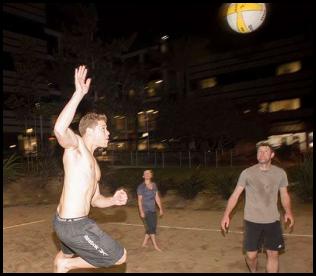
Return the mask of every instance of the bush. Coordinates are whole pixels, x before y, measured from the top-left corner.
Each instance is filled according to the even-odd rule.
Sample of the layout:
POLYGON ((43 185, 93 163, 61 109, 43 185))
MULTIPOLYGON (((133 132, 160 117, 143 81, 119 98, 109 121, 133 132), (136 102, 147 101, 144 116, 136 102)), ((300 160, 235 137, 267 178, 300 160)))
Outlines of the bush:
POLYGON ((179 183, 180 184, 176 186, 177 191, 179 195, 186 199, 191 199, 195 198, 196 195, 203 190, 205 186, 204 183, 203 179, 200 176, 200 171, 198 168, 189 178, 179 183))
POLYGON ((173 179, 174 178, 168 177, 170 178, 162 179, 163 178, 158 179, 156 183, 157 183, 157 187, 159 191, 159 193, 162 197, 166 195, 168 191, 168 190, 172 189, 176 187, 176 185, 173 179))
POLYGON ((22 159, 21 161, 21 157, 14 153, 12 155, 5 159, 3 159, 3 181, 5 182, 12 181, 24 175, 24 165, 22 159))
POLYGON ((231 170, 227 169, 223 172, 219 171, 215 172, 211 178, 213 185, 214 192, 222 196, 223 199, 227 200, 230 196, 234 190, 237 183, 240 172, 236 170, 231 170))
POLYGON ((299 166, 293 173, 293 178, 297 184, 294 187, 294 191, 299 197, 305 201, 309 201, 309 202, 313 200, 313 155, 310 153, 305 155, 303 161, 299 166))

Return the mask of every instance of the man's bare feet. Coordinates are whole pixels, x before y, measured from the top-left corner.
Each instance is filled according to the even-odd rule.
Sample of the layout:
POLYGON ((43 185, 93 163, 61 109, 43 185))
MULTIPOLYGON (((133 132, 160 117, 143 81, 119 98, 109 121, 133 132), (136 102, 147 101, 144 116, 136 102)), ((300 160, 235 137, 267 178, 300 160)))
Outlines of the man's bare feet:
POLYGON ((69 263, 68 261, 69 257, 65 257, 62 252, 59 252, 56 256, 54 262, 54 272, 57 273, 65 273, 69 271, 70 269, 69 265, 67 264, 69 263))

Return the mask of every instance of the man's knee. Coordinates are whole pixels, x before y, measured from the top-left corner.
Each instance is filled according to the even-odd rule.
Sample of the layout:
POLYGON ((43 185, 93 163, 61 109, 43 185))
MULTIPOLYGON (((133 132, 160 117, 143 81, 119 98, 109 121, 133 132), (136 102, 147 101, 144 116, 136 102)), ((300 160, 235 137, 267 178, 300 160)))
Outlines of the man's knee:
POLYGON ((127 252, 125 248, 124 247, 124 252, 122 257, 115 263, 115 265, 119 265, 125 263, 127 258, 127 252))
POLYGON ((256 259, 257 257, 258 252, 256 251, 248 251, 247 253, 246 251, 246 256, 248 260, 252 261, 256 259))
POLYGON ((279 255, 279 252, 277 251, 271 250, 267 250, 266 253, 267 253, 267 257, 270 259, 277 259, 279 255))

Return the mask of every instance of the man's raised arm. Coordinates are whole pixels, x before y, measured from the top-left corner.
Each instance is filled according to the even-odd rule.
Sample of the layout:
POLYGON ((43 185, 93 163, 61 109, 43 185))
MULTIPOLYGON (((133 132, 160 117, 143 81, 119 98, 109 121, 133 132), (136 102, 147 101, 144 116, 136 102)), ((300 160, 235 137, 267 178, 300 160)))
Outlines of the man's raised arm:
POLYGON ((75 115, 76 110, 80 102, 85 95, 88 91, 90 86, 91 80, 89 77, 86 81, 87 70, 85 66, 78 66, 80 67, 75 69, 75 87, 76 89, 71 99, 66 105, 60 114, 56 121, 54 128, 54 133, 60 145, 65 148, 76 148, 78 145, 78 140, 75 134, 69 127, 75 115))

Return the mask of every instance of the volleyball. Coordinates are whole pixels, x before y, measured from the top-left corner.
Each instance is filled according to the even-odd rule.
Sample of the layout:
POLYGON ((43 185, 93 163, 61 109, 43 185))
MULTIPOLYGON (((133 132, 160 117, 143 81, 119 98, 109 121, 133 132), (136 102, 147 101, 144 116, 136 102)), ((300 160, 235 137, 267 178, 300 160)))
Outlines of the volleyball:
POLYGON ((265 3, 229 3, 227 8, 226 17, 228 23, 231 28, 235 31, 239 33, 249 33, 254 31, 260 27, 264 21, 266 16, 266 7, 265 3))

